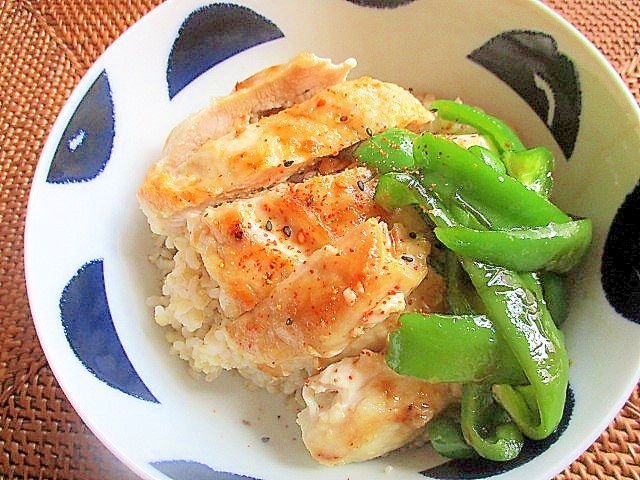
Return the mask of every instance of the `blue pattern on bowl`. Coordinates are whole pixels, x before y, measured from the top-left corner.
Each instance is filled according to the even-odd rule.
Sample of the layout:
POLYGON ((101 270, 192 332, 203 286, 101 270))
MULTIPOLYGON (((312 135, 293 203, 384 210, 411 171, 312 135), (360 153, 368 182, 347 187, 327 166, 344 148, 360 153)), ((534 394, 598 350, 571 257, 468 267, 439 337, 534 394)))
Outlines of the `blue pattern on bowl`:
POLYGON ((452 460, 437 467, 420 472, 425 476, 441 480, 465 480, 484 479, 510 471, 528 462, 550 448, 558 439, 566 429, 571 418, 575 402, 572 389, 568 388, 563 417, 557 429, 552 435, 541 441, 526 440, 520 455, 516 459, 506 462, 495 462, 477 458, 469 460, 452 460))
POLYGON ((60 299, 60 314, 66 337, 74 353, 82 363, 94 376, 112 387, 130 395, 149 402, 159 403, 135 371, 120 341, 112 319, 105 288, 102 260, 94 260, 83 265, 66 285, 60 299))
POLYGON ((567 158, 572 156, 579 129, 581 108, 581 95, 577 71, 569 58, 558 51, 557 42, 553 37, 543 32, 512 30, 497 35, 469 54, 468 58, 484 67, 506 83, 524 99, 546 125, 567 158))
POLYGON ((165 461, 152 462, 151 465, 158 470, 169 477, 174 480, 260 480, 255 478, 237 474, 217 471, 199 462, 183 460, 169 460, 165 461))
POLYGON ((170 53, 167 68, 167 80, 170 100, 200 75, 221 62, 243 51, 255 46, 284 36, 281 30, 272 22, 248 8, 231 4, 212 4, 192 12, 183 23, 175 40, 170 53))
POLYGON ((357 5, 366 7, 381 8, 388 9, 395 8, 409 4, 416 0, 346 0, 357 5))
POLYGON ((108 76, 106 71, 102 71, 83 97, 65 129, 55 152, 47 177, 47 183, 70 183, 90 181, 101 173, 110 159, 115 132, 114 108, 108 76))
POLYGON ((632 321, 640 324, 640 180, 633 190, 626 198, 613 219, 604 247, 601 267, 602 285, 609 303, 619 314, 632 321))

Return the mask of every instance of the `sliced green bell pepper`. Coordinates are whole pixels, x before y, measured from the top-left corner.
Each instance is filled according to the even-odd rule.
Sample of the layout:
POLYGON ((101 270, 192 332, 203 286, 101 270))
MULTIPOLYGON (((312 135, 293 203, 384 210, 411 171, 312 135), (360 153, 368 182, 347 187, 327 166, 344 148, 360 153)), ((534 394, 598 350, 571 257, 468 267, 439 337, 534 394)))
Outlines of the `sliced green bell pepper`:
POLYGON ((399 316, 400 327, 390 334, 386 358, 388 365, 398 373, 419 378, 432 383, 456 383, 479 382, 526 384, 526 378, 508 345, 496 332, 492 324, 487 317, 479 315, 459 315, 406 313, 399 316))
MULTIPOLYGON (((461 422, 465 439, 483 457, 501 460, 510 459, 521 446, 520 432, 533 439, 543 439, 554 431, 562 418, 568 381, 568 359, 562 334, 557 328, 547 307, 548 293, 543 290, 545 277, 475 260, 476 251, 458 249, 458 258, 482 303, 482 309, 493 326, 496 338, 503 339, 518 366, 507 370, 523 372, 527 380, 503 382, 489 378, 487 382, 467 381, 464 387, 461 422)), ((515 178, 498 171, 473 151, 469 151, 448 140, 426 133, 413 140, 414 168, 410 171, 390 167, 379 179, 374 199, 388 209, 417 205, 444 236, 459 243, 462 236, 469 235, 493 254, 502 248, 501 243, 516 241, 520 246, 535 242, 535 249, 542 249, 540 242, 551 240, 552 252, 543 254, 537 250, 533 262, 562 272, 575 263, 591 235, 590 222, 575 221, 544 197, 515 178), (575 251, 576 258, 566 261, 560 252, 575 251)), ((416 375, 434 375, 421 365, 422 348, 419 342, 431 340, 454 324, 478 317, 473 315, 459 315, 454 322, 434 326, 436 333, 413 339, 414 345, 406 347, 405 358, 399 353, 403 346, 399 341, 394 344, 399 350, 390 354, 390 365, 396 362, 416 375)), ((497 139, 502 153, 526 151, 505 131, 498 128, 501 137, 494 132, 492 138, 497 139)), ((452 300, 462 313, 474 309, 472 298, 460 289, 460 295, 452 300)), ((485 330, 476 331, 467 325, 466 333, 478 340, 489 333, 485 330)), ((462 365, 455 368, 467 373, 467 378, 477 378, 477 372, 462 365)), ((451 374, 445 368, 437 373, 442 378, 451 374)), ((404 340, 402 330, 395 339, 404 340)), ((424 323, 420 316, 412 319, 424 323)), ((455 352, 453 343, 447 347, 455 352)), ((511 267, 523 268, 520 263, 511 267)))
POLYGON ((460 422, 460 409, 458 405, 452 404, 442 413, 430 421, 427 425, 427 433, 432 446, 441 455, 449 458, 460 459, 478 458, 478 454, 465 440, 460 422))
POLYGON ((542 287, 543 295, 546 304, 556 325, 562 325, 568 316, 568 307, 567 296, 564 277, 554 272, 547 271, 540 274, 540 282, 542 287))
MULTIPOLYGON (((437 111, 440 118, 468 125, 489 138, 498 150, 503 164, 506 168, 506 173, 519 181, 528 188, 545 197, 549 197, 553 183, 552 173, 554 166, 554 158, 551 152, 544 147, 538 147, 527 149, 514 131, 503 121, 473 106, 449 100, 437 100, 431 103, 431 108, 437 111)), ((485 151, 483 159, 492 161, 485 151)), ((474 152, 478 154, 478 149, 472 146, 474 152)))
POLYGON ((542 291, 536 291, 536 283, 531 274, 519 274, 502 267, 489 265, 463 258, 462 263, 485 306, 497 333, 504 338, 528 378, 531 388, 523 389, 504 384, 495 385, 493 392, 525 436, 534 439, 546 438, 556 429, 563 415, 568 379, 568 359, 563 336, 556 326, 542 298, 542 291))
POLYGON ((504 412, 500 406, 494 401, 491 391, 491 385, 487 383, 468 383, 463 386, 463 393, 461 401, 461 416, 460 421, 464 438, 480 456, 495 461, 507 461, 516 458, 522 449, 524 442, 522 434, 518 428, 504 412))
POLYGON ((392 128, 372 136, 358 144, 353 151, 354 160, 376 169, 380 175, 392 171, 400 171, 413 168, 414 162, 412 150, 413 148, 413 141, 417 136, 416 134, 407 130, 399 128, 392 128))
POLYGON ((413 150, 416 167, 421 169, 421 182, 425 187, 434 191, 447 203, 457 200, 463 204, 491 229, 503 229, 546 226, 550 223, 565 223, 570 221, 570 217, 548 200, 528 189, 520 182, 509 176, 501 175, 464 148, 447 139, 426 132, 415 140, 413 150))
POLYGON ((506 123, 476 107, 450 100, 440 99, 431 102, 430 107, 433 111, 437 111, 437 115, 442 119, 471 126, 481 133, 491 138, 495 146, 501 153, 507 151, 521 151, 526 150, 525 146, 517 135, 506 123))
POLYGON ((502 158, 508 174, 518 180, 529 189, 546 198, 550 196, 553 184, 552 172, 554 168, 555 161, 551 152, 545 147, 541 146, 522 151, 508 151, 503 154, 502 158))
MULTIPOLYGON (((505 408, 510 414, 518 416, 514 420, 524 434, 534 439, 545 438, 557 427, 562 416, 568 380, 568 360, 562 337, 555 325, 540 294, 531 289, 537 284, 531 273, 518 274, 502 267, 487 265, 461 257, 462 264, 475 287, 497 332, 507 342, 534 389, 535 399, 525 400, 520 391, 503 383, 496 389, 506 403, 505 408), (535 404, 535 409, 524 410, 524 405, 535 404)), ((456 225, 456 220, 435 194, 408 174, 387 174, 387 180, 378 189, 391 184, 396 191, 404 188, 405 192, 390 203, 396 208, 403 203, 411 205, 419 204, 437 226, 456 225)), ((376 191, 376 198, 387 198, 386 193, 376 191)))
POLYGON ((507 174, 507 170, 505 165, 501 158, 496 153, 489 149, 479 145, 473 145, 467 148, 467 150, 475 155, 482 160, 500 174, 507 174))
POLYGON ((516 228, 509 230, 476 230, 461 226, 439 227, 435 229, 435 235, 445 246, 460 255, 484 262, 505 267, 517 271, 531 271, 546 270, 564 273, 575 267, 587 251, 591 243, 592 235, 591 220, 583 219, 560 224, 551 223, 543 227, 525 228, 516 228))
POLYGON ((462 267, 456 254, 447 249, 444 272, 447 283, 446 294, 447 301, 450 311, 455 315, 471 315, 486 314, 485 308, 477 294, 466 273, 462 267))

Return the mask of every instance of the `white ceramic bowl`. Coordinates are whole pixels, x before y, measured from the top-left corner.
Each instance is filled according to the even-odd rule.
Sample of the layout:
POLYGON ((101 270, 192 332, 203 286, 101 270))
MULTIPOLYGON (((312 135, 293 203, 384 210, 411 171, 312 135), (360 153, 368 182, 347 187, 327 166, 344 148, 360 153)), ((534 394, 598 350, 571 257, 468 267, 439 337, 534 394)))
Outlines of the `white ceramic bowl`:
POLYGON ((638 197, 640 126, 638 106, 607 61, 575 30, 539 2, 520 0, 497 1, 433 0, 281 0, 207 4, 199 0, 169 1, 154 10, 113 44, 83 78, 53 128, 34 177, 27 218, 26 265, 29 297, 38 334, 48 359, 64 391, 87 425, 122 461, 143 478, 366 479, 474 478, 485 477, 547 479, 569 464, 594 441, 630 395, 640 372, 638 197), (145 255, 152 244, 148 226, 134 195, 145 171, 157 158, 168 131, 187 114, 205 106, 211 96, 229 93, 236 82, 267 66, 288 60, 303 49, 339 61, 354 56, 360 63, 353 75, 366 74, 442 97, 460 97, 508 121, 520 131, 526 143, 547 145, 559 157, 554 199, 564 210, 594 220, 594 247, 583 267, 574 276, 571 314, 564 327, 571 361, 571 396, 565 421, 553 440, 529 448, 518 462, 505 465, 457 465, 433 469, 442 460, 426 449, 359 464, 330 468, 315 464, 304 450, 295 422, 295 413, 266 393, 249 391, 232 375, 210 384, 192 380, 183 361, 168 354, 168 345, 144 300, 160 288, 145 255))

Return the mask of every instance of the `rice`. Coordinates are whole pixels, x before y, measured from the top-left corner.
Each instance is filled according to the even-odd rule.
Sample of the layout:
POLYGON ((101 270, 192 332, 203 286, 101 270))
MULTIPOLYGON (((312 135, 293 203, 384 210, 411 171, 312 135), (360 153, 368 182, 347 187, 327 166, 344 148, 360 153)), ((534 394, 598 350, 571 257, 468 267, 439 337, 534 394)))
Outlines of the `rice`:
POLYGON ((282 392, 287 395, 298 396, 309 373, 304 369, 285 377, 274 377, 257 369, 255 365, 230 348, 223 326, 225 320, 219 305, 220 289, 217 282, 208 274, 199 254, 191 246, 188 237, 178 237, 171 239, 158 236, 149 257, 150 262, 155 265, 163 281, 161 294, 148 299, 148 303, 154 307, 155 322, 166 329, 165 336, 170 345, 170 352, 186 361, 192 371, 197 377, 207 381, 213 381, 225 371, 236 371, 252 385, 263 388, 272 393, 282 392))

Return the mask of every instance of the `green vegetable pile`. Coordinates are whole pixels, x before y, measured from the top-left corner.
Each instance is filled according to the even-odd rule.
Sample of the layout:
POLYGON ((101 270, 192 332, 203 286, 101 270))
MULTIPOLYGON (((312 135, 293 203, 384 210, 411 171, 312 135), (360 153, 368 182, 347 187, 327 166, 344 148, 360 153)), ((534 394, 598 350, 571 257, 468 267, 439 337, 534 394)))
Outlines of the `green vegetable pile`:
POLYGON ((450 314, 405 313, 400 316, 400 327, 391 333, 386 362, 397 372, 437 383, 462 383, 462 400, 430 423, 429 434, 433 447, 445 457, 460 458, 479 456, 496 461, 508 461, 518 456, 526 437, 539 441, 554 432, 562 419, 568 384, 569 362, 560 325, 566 313, 562 275, 577 265, 589 249, 593 230, 589 219, 573 219, 549 200, 552 187, 553 154, 544 147, 527 148, 507 124, 475 107, 448 100, 435 100, 430 106, 440 119, 469 127, 484 137, 490 148, 475 146, 464 148, 448 138, 427 132, 419 135, 397 127, 372 136, 354 148, 354 158, 378 171, 375 201, 388 210, 416 206, 434 228, 435 237, 446 247, 444 270, 450 314))

